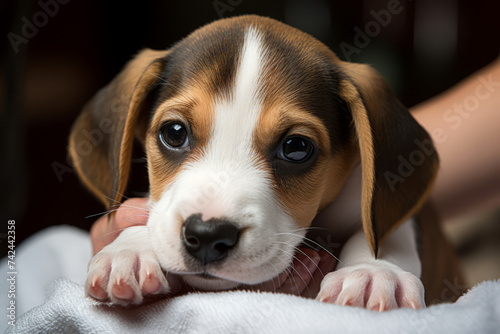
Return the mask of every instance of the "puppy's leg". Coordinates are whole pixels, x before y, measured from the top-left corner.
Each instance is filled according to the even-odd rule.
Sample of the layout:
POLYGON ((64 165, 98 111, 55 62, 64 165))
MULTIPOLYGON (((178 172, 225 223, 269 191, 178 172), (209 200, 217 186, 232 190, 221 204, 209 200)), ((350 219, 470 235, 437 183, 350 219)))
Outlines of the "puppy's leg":
POLYGON ((169 286, 152 248, 147 228, 146 226, 133 226, 124 230, 115 241, 108 245, 92 258, 88 266, 88 274, 85 289, 87 295, 101 301, 110 301, 115 304, 124 305, 143 303, 143 296, 170 292, 169 286))
POLYGON ((325 276, 321 284, 321 290, 316 298, 321 301, 344 305, 357 306, 380 311, 402 307, 421 308, 425 306, 424 297, 424 287, 419 277, 421 273, 421 265, 416 246, 415 233, 412 220, 408 220, 390 234, 386 241, 381 246, 378 259, 375 259, 371 252, 362 229, 355 233, 345 244, 340 255, 340 262, 337 270, 325 276))

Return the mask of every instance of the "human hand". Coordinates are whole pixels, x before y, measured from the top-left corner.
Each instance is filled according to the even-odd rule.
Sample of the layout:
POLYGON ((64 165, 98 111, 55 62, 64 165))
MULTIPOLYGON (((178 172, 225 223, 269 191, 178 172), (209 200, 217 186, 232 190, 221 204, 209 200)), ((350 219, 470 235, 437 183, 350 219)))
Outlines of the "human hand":
MULTIPOLYGON (((325 251, 317 251, 307 248, 302 248, 298 247, 291 267, 273 279, 256 285, 242 285, 239 289, 257 290, 262 291, 299 295, 310 298, 314 298, 319 291, 322 278, 327 274, 335 269, 337 262, 333 256, 325 251)), ((132 226, 143 225, 147 223, 149 213, 147 204, 149 198, 132 198, 123 202, 112 217, 103 216, 96 221, 92 227, 90 234, 93 246, 94 255, 117 238, 124 229, 132 226)), ((179 288, 172 290, 178 294, 182 294, 191 290, 188 287, 180 288, 178 281, 169 274, 169 281, 176 281, 174 285, 179 288)))
POLYGON ((335 269, 337 262, 336 258, 328 252, 324 250, 318 252, 309 248, 298 247, 293 260, 292 266, 275 278, 269 281, 259 284, 251 286, 244 286, 243 288, 254 290, 283 293, 288 294, 298 295, 309 298, 315 298, 319 291, 321 282, 324 276, 331 272, 335 269))
POLYGON ((113 215, 109 217, 106 215, 101 217, 95 222, 91 228, 90 233, 93 249, 93 255, 95 255, 99 252, 106 246, 115 240, 124 229, 133 226, 146 225, 149 215, 148 204, 148 198, 131 198, 123 202, 113 215))

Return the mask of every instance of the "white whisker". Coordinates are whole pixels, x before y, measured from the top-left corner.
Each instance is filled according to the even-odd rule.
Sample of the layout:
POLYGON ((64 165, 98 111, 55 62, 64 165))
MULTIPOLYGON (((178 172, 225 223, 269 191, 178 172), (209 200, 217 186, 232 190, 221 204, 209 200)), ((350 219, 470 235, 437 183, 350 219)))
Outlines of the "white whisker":
POLYGON ((85 217, 85 219, 97 216, 104 216, 116 211, 118 210, 116 209, 110 209, 112 210, 107 210, 102 212, 90 215, 85 217))
MULTIPOLYGON (((299 252, 305 256, 312 262, 314 263, 314 261, 304 252, 299 248, 295 246, 294 247, 297 252, 299 252)), ((315 263, 316 268, 318 269, 323 277, 325 276, 324 274, 319 267, 318 264, 315 263)), ((278 243, 283 244, 290 245, 284 242, 278 242, 278 243)), ((310 273, 311 277, 313 277, 312 273, 308 272, 310 273)), ((298 260, 294 255, 293 257, 298 260)), ((309 269, 307 270, 309 271, 309 269)))
MULTIPOLYGON (((343 262, 337 257, 327 249, 323 246, 309 238, 308 238, 304 236, 301 238, 306 241, 311 243, 325 251, 339 262, 343 264, 343 262)), ((276 233, 276 235, 290 235, 297 236, 296 234, 287 232, 283 232, 281 233, 276 233)))
POLYGON ((101 240, 111 235, 118 234, 127 228, 119 228, 121 229, 117 229, 105 234, 98 238, 98 240, 101 240))

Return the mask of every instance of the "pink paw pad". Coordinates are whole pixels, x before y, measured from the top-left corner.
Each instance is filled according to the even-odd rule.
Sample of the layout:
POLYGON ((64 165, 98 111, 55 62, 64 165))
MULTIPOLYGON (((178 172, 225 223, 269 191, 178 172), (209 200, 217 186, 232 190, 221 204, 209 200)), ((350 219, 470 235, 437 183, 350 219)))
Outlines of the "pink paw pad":
POLYGON ((95 281, 93 281, 88 291, 89 295, 95 299, 101 301, 105 301, 108 299, 108 295, 105 289, 104 289, 95 281))
POLYGON ((113 286, 111 292, 115 298, 120 299, 125 301, 129 301, 134 300, 135 296, 135 294, 132 288, 122 280, 118 280, 113 286))
POLYGON ((148 273, 142 285, 142 292, 145 294, 154 294, 159 292, 161 288, 161 283, 159 279, 152 274, 148 273))

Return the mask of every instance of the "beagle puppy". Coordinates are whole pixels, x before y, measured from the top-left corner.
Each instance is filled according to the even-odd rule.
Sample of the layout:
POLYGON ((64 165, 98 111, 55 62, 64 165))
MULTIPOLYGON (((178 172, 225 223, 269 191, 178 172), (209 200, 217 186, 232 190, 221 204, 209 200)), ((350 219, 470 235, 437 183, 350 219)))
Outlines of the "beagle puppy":
POLYGON ((436 175, 438 158, 429 136, 398 100, 378 73, 369 66, 341 61, 329 48, 309 35, 274 20, 253 15, 220 20, 202 27, 166 51, 143 50, 128 63, 119 75, 87 104, 71 130, 69 150, 80 179, 107 207, 121 200, 129 177, 134 137, 142 142, 146 153, 150 188, 150 213, 147 225, 128 228, 89 262, 86 294, 96 299, 122 305, 141 304, 145 296, 170 292, 165 273, 179 274, 188 285, 203 290, 226 290, 245 284, 257 284, 276 277, 290 266, 295 251, 312 225, 322 227, 323 234, 343 243, 337 269, 323 278, 317 300, 384 311, 399 307, 419 308, 425 306, 420 263, 412 217, 426 197, 436 175))

